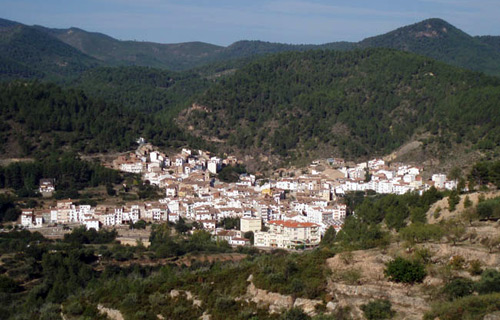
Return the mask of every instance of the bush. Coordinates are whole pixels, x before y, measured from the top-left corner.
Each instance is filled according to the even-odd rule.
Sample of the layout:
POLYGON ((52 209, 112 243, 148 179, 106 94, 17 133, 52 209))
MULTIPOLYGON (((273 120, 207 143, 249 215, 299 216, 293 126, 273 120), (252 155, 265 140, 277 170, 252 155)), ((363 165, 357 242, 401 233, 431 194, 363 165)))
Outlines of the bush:
POLYGON ((476 210, 478 215, 481 219, 498 218, 500 217, 500 198, 493 198, 495 199, 490 199, 479 202, 476 210))
POLYGON ((474 289, 474 283, 472 280, 463 278, 458 278, 453 280, 444 286, 443 292, 449 300, 454 300, 458 298, 464 297, 472 294, 474 289))
POLYGON ((361 306, 361 308, 364 313, 365 317, 369 320, 374 320, 389 319, 393 317, 395 313, 392 309, 391 301, 379 299, 370 302, 367 304, 361 306))
POLYGON ((479 281, 476 285, 476 290, 481 294, 485 294, 489 293, 500 292, 500 272, 493 269, 488 269, 483 272, 479 281))
POLYGON ((472 207, 473 204, 468 195, 465 197, 464 204, 464 208, 468 208, 472 207))
POLYGON ((469 264, 469 268, 468 270, 471 275, 480 275, 483 271, 481 267, 482 265, 480 261, 478 260, 472 260, 469 264))
POLYGON ((445 303, 438 303, 433 306, 432 311, 424 315, 424 320, 432 320, 437 318, 442 319, 483 319, 484 316, 489 313, 500 310, 500 294, 494 294, 482 295, 478 296, 472 295, 457 299, 451 302, 445 303))
POLYGON ((283 314, 282 315, 280 319, 285 320, 306 320, 311 319, 308 315, 303 312, 300 308, 293 308, 283 314))
POLYGON ((439 225, 433 224, 414 223, 404 228, 399 231, 399 235, 400 235, 402 239, 408 241, 412 243, 418 243, 425 242, 431 240, 437 241, 442 238, 443 234, 443 230, 439 225))
POLYGON ((130 229, 145 229, 147 225, 147 223, 143 220, 141 219, 135 223, 131 223, 129 226, 130 229))
POLYGON ((0 293, 13 293, 19 291, 20 288, 19 287, 17 283, 12 279, 4 275, 0 275, 0 293))
POLYGON ((336 235, 336 231, 334 227, 332 226, 330 226, 326 231, 322 239, 321 238, 320 246, 331 246, 334 244, 336 235))
POLYGON ((341 272, 337 275, 338 279, 345 282, 350 285, 356 285, 360 284, 360 280, 362 276, 361 270, 352 268, 354 269, 352 269, 346 270, 341 272))
POLYGON ((460 202, 460 199, 459 194, 457 190, 453 190, 450 194, 448 200, 449 207, 449 211, 452 212, 456 209, 456 205, 460 202))
POLYGON ((88 230, 83 226, 76 228, 70 233, 64 235, 64 242, 82 244, 104 244, 113 242, 116 238, 118 234, 114 229, 110 231, 103 229, 97 231, 93 228, 88 230))
POLYGON ((434 254, 432 251, 427 248, 417 248, 419 249, 415 250, 414 255, 417 260, 422 262, 423 264, 427 264, 431 262, 431 259, 434 254))
POLYGON ((422 282, 426 275, 425 267, 421 262, 415 261, 410 261, 405 259, 401 257, 397 257, 396 259, 388 263, 387 264, 384 273, 391 281, 412 284, 422 282))
POLYGON ((465 262, 465 259, 460 255, 454 255, 449 262, 450 267, 455 270, 462 270, 464 266, 465 262))

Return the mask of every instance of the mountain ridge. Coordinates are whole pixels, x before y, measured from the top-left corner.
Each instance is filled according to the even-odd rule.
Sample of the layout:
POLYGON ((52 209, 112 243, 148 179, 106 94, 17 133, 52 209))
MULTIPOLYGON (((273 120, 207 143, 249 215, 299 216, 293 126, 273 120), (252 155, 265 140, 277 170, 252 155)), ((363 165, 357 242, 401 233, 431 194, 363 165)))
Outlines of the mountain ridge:
POLYGON ((358 43, 360 48, 381 47, 390 48, 420 54, 453 65, 476 71, 482 71, 488 74, 500 75, 500 66, 498 62, 500 58, 499 52, 492 47, 486 42, 471 36, 440 18, 432 18, 410 25, 401 27, 388 33, 373 37, 367 38, 358 43))
MULTIPOLYGON (((500 42, 493 36, 473 37, 443 20, 438 18, 432 18, 413 24, 405 26, 381 35, 366 38, 359 42, 332 42, 318 45, 312 44, 290 44, 269 42, 257 40, 240 40, 225 47, 203 42, 190 42, 166 44, 162 43, 119 40, 105 34, 97 32, 89 32, 76 27, 64 29, 53 29, 40 26, 27 26, 13 21, 0 19, 0 28, 8 28, 14 25, 21 25, 27 28, 33 28, 50 36, 94 59, 99 63, 108 66, 131 65, 152 67, 177 71, 181 71, 219 62, 246 59, 269 54, 292 51, 302 51, 324 49, 345 51, 360 48, 383 47, 412 52, 423 55, 457 66, 494 75, 500 76, 500 42)), ((5 32, 1 32, 0 38, 8 36, 5 32)))

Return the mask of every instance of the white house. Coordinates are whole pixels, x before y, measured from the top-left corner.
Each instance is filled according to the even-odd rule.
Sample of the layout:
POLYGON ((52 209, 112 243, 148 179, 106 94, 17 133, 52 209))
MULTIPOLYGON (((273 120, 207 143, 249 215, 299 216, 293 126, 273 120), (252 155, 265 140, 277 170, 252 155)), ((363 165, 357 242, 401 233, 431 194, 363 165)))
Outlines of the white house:
POLYGON ((95 219, 90 219, 86 220, 82 223, 85 225, 86 229, 90 229, 92 228, 96 230, 97 231, 99 231, 100 227, 100 223, 99 220, 95 219))

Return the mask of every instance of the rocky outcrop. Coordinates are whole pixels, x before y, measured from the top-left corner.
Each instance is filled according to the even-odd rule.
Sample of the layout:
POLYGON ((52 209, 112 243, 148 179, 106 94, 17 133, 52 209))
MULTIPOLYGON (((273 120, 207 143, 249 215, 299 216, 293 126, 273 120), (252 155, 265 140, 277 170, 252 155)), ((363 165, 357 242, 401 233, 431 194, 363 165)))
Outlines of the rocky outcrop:
POLYGON ((190 291, 178 290, 172 289, 169 294, 172 299, 178 298, 181 294, 185 295, 185 297, 188 301, 192 301, 193 305, 193 306, 200 307, 201 309, 202 304, 202 300, 198 299, 197 298, 197 297, 193 295, 190 291))
POLYGON ((356 319, 363 319, 363 313, 360 307, 372 300, 377 299, 386 299, 392 302, 392 307, 396 312, 395 319, 420 320, 425 312, 430 311, 430 306, 427 295, 423 292, 423 286, 429 285, 435 280, 440 280, 429 277, 425 279, 426 284, 410 286, 387 281, 384 276, 385 263, 393 259, 391 255, 384 253, 377 249, 372 250, 354 251, 349 259, 338 255, 327 260, 327 264, 331 269, 333 273, 333 277, 329 280, 327 288, 328 293, 333 297, 333 307, 350 307, 351 316, 356 319), (351 270, 357 270, 359 274, 359 279, 354 283, 345 277, 345 273, 351 270))
POLYGON ((315 308, 316 306, 323 303, 322 300, 316 300, 300 298, 295 299, 289 295, 284 295, 257 288, 252 282, 253 278, 251 274, 247 281, 249 282, 244 300, 253 302, 262 307, 267 307, 270 313, 278 313, 295 307, 300 308, 309 315, 316 315, 315 308))
POLYGON ((100 304, 98 304, 97 309, 101 312, 107 315, 107 317, 113 320, 124 320, 124 318, 122 314, 119 310, 108 308, 107 308, 100 304))
POLYGON ((493 312, 495 313, 488 314, 484 316, 483 320, 500 320, 500 312, 493 312))
POLYGON ((294 302, 293 307, 297 308, 301 308, 306 314, 311 315, 315 315, 316 313, 316 306, 322 304, 322 300, 316 300, 300 298, 296 298, 294 302))
POLYGON ((349 305, 359 307, 371 300, 378 299, 386 299, 392 302, 393 309, 398 312, 399 316, 403 316, 404 319, 421 319, 423 314, 430 310, 429 304, 418 289, 405 286, 404 285, 381 282, 359 285, 350 285, 339 283, 330 283, 328 289, 339 304, 344 305, 349 305))
POLYGON ((252 281, 247 288, 247 295, 250 301, 254 302, 258 305, 263 306, 268 306, 270 313, 276 313, 280 312, 284 309, 289 309, 293 307, 294 302, 292 296, 282 295, 278 293, 270 292, 265 290, 256 288, 252 281))

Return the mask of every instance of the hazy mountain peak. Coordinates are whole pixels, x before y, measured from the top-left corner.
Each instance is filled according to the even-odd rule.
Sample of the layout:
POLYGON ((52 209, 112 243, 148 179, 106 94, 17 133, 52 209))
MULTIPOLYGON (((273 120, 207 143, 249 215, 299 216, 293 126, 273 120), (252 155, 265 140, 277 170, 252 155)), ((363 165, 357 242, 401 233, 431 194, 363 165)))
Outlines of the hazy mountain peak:
POLYGON ((5 19, 1 19, 0 17, 0 28, 12 27, 14 26, 21 25, 20 23, 13 21, 5 19))

